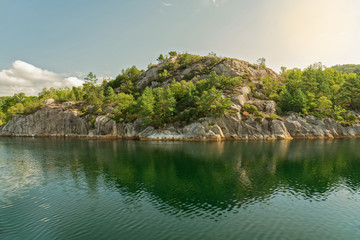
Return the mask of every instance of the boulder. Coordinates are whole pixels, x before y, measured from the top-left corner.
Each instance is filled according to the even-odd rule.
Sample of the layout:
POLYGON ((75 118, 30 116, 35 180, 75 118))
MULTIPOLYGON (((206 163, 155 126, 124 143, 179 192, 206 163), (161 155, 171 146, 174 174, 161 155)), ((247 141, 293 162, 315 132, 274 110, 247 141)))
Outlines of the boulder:
POLYGON ((55 103, 55 100, 53 99, 45 99, 43 102, 43 103, 45 106, 50 105, 55 103))
POLYGON ((71 108, 72 107, 75 105, 75 102, 71 101, 67 101, 69 102, 63 102, 62 105, 67 108, 71 108))

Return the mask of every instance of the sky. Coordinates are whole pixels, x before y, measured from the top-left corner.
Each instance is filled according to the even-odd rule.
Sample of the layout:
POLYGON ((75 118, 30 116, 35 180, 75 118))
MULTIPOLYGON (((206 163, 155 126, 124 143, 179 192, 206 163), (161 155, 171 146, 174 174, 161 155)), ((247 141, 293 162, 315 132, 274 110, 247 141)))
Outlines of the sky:
POLYGON ((255 63, 258 58, 265 57, 267 66, 279 72, 281 66, 303 68, 315 62, 321 62, 327 66, 350 63, 360 64, 360 1, 356 0, 195 0, 65 0, 58 1, 39 0, 0 0, 0 96, 23 92, 29 95, 36 95, 43 87, 53 87, 78 86, 82 84, 82 80, 90 71, 102 78, 115 78, 122 69, 134 65, 144 70, 149 63, 155 63, 160 53, 166 53, 170 51, 185 52, 203 55, 214 52, 219 56, 231 57, 255 63))

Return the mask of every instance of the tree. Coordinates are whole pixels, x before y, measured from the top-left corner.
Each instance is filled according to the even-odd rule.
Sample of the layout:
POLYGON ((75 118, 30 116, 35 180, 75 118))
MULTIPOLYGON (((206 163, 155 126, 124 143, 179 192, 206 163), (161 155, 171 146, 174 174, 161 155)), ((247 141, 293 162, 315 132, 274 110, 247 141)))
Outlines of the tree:
POLYGON ((287 71, 287 67, 283 66, 281 66, 280 71, 280 75, 285 75, 283 74, 287 71))
POLYGON ((332 103, 327 97, 323 96, 317 100, 317 111, 320 115, 321 116, 327 116, 327 117, 331 116, 333 111, 332 109, 333 105, 332 103))
POLYGON ((282 110, 287 111, 301 112, 306 113, 307 111, 307 99, 305 94, 303 93, 301 89, 296 90, 293 94, 286 88, 284 88, 281 92, 279 96, 279 103, 282 110))
POLYGON ((261 66, 262 67, 266 67, 266 60, 263 56, 261 59, 260 57, 257 61, 257 64, 261 66))
POLYGON ((91 72, 87 75, 88 76, 84 78, 87 82, 93 85, 97 85, 96 84, 98 80, 96 76, 96 75, 91 72))
POLYGON ((7 111, 10 116, 12 117, 18 114, 19 114, 23 113, 25 109, 23 104, 22 103, 18 103, 8 109, 7 111))
POLYGON ((136 90, 134 86, 135 83, 138 79, 140 75, 144 72, 143 70, 139 70, 136 66, 132 66, 132 67, 126 69, 122 69, 121 74, 118 75, 115 80, 109 82, 108 85, 115 89, 116 88, 120 88, 120 92, 121 91, 125 93, 132 94, 136 92, 136 90))
POLYGON ((117 105, 114 110, 114 118, 115 120, 120 122, 127 121, 132 121, 136 119, 136 114, 133 114, 135 106, 136 106, 136 102, 133 96, 129 94, 121 93, 120 92, 117 96, 117 101, 116 103, 117 105))
POLYGON ((160 55, 157 59, 158 62, 161 63, 165 61, 166 59, 163 54, 160 54, 160 55))
POLYGON ((222 91, 218 90, 214 87, 213 87, 207 91, 203 91, 203 92, 200 97, 196 97, 196 103, 198 115, 198 117, 219 117, 226 113, 229 110, 231 106, 231 102, 229 98, 223 98, 222 95, 222 91))
POLYGON ((341 97, 340 98, 343 105, 351 109, 355 109, 359 110, 360 108, 360 79, 355 73, 351 73, 346 76, 346 79, 344 83, 341 88, 340 93, 341 97))
POLYGON ((277 79, 273 79, 269 77, 267 77, 262 79, 264 90, 265 96, 266 94, 268 98, 273 100, 277 100, 279 96, 279 92, 280 92, 283 86, 282 82, 281 81, 277 79))
POLYGON ((4 114, 1 110, 0 112, 0 126, 2 126, 6 121, 6 117, 5 112, 4 114))
POLYGON ((116 102, 117 95, 115 93, 112 87, 108 86, 105 90, 104 94, 105 96, 105 102, 111 104, 116 102))
POLYGON ((166 123, 170 122, 170 119, 173 115, 175 111, 176 104, 176 100, 174 96, 174 93, 170 90, 172 89, 168 87, 166 90, 163 88, 157 88, 153 91, 155 96, 154 115, 154 122, 155 126, 159 126, 158 127, 166 125, 166 123))
POLYGON ((142 120, 142 124, 143 126, 147 126, 152 122, 152 118, 154 113, 154 109, 155 99, 152 90, 148 87, 146 87, 144 91, 138 100, 138 104, 139 114, 142 120))
POLYGON ((169 54, 169 56, 176 56, 177 54, 177 52, 175 51, 171 51, 167 54, 169 54))

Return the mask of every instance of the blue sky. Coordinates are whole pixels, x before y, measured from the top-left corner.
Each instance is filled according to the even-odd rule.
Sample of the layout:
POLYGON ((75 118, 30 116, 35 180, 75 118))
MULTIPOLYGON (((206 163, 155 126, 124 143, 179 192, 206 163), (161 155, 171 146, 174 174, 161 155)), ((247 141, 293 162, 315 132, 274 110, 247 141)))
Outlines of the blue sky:
POLYGON ((0 95, 21 91, 33 94, 42 86, 48 87, 54 84, 59 87, 71 84, 79 84, 75 78, 81 79, 84 75, 91 71, 102 77, 114 77, 124 68, 134 65, 144 69, 151 62, 156 62, 157 55, 173 50, 204 55, 212 51, 222 56, 233 57, 252 62, 261 57, 266 57, 267 65, 277 71, 282 66, 303 68, 310 64, 320 61, 328 66, 344 63, 359 63, 360 49, 358 45, 360 38, 360 3, 356 0, 274 0, 270 1, 262 0, 114 0, 93 1, 89 0, 63 0, 59 1, 39 0, 1 0, 0 15, 0 95), (34 80, 33 71, 41 78, 41 74, 56 73, 50 82, 34 80))

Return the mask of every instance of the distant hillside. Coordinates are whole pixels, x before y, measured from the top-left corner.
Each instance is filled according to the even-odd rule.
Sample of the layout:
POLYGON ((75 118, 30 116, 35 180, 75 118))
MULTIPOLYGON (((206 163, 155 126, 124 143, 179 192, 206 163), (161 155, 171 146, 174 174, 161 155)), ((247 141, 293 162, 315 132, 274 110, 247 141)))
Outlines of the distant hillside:
POLYGON ((346 73, 346 74, 350 73, 354 73, 359 74, 360 72, 360 64, 345 64, 341 65, 337 65, 330 67, 333 69, 341 73, 346 73))

